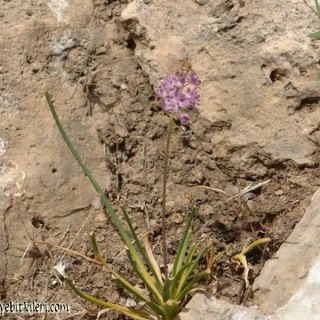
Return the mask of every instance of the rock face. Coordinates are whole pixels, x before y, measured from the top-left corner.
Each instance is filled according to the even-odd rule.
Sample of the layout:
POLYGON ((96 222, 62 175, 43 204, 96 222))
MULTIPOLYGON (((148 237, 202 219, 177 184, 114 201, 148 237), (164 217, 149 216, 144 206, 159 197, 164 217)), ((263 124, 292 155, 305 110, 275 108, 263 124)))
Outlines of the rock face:
MULTIPOLYGON (((256 0, 178 1, 155 1, 133 0, 122 14, 123 22, 130 31, 136 46, 135 53, 142 67, 150 77, 152 83, 157 86, 166 74, 174 72, 185 58, 189 61, 202 80, 200 113, 220 128, 211 135, 215 153, 218 158, 231 153, 230 163, 247 166, 252 155, 262 161, 290 159, 301 165, 312 165, 312 154, 318 148, 314 142, 319 138, 320 97, 319 92, 319 81, 315 78, 319 68, 319 42, 310 39, 307 35, 315 30, 317 18, 312 9, 313 1, 283 0, 260 1, 256 0)), ((262 313, 250 309, 246 309, 196 295, 188 306, 189 311, 181 314, 181 319, 282 319, 318 319, 320 314, 318 303, 319 279, 315 276, 319 267, 319 258, 316 246, 319 241, 317 233, 319 226, 319 196, 317 192, 308 212, 289 239, 290 243, 283 245, 277 255, 280 260, 269 260, 254 288, 261 290, 256 299, 262 313), (264 316, 262 312, 272 315, 264 316)), ((259 176, 264 172, 255 172, 259 176)))
POLYGON ((200 294, 196 294, 191 301, 187 306, 185 311, 180 314, 179 320, 214 320, 212 319, 219 320, 271 320, 274 319, 270 317, 266 317, 257 311, 256 310, 238 306, 223 302, 216 299, 212 297, 211 299, 206 298, 205 296, 200 294))
MULTIPOLYGON (((228 151, 250 145, 273 159, 291 159, 301 164, 310 163, 310 156, 316 147, 308 138, 318 135, 319 103, 319 83, 316 77, 319 66, 319 42, 312 40, 306 36, 313 31, 317 18, 311 8, 303 1, 270 0, 262 2, 258 0, 242 1, 229 0, 209 1, 167 1, 163 0, 148 2, 141 0, 134 0, 122 14, 122 19, 131 33, 136 45, 135 51, 142 67, 148 73, 153 84, 158 85, 160 80, 168 73, 175 71, 181 60, 187 58, 202 80, 200 113, 205 117, 216 123, 221 130, 213 135, 212 140, 215 144, 217 156, 222 156, 228 151)), ((239 162, 239 153, 235 158, 230 160, 239 162)))
POLYGON ((55 236, 70 223, 71 229, 78 228, 89 211, 91 201, 95 200, 96 194, 77 166, 60 137, 45 101, 43 92, 47 87, 56 99, 57 111, 65 127, 82 153, 86 155, 86 161, 94 168, 94 172, 98 179, 105 180, 105 169, 101 156, 103 149, 97 138, 96 130, 92 126, 92 120, 85 117, 86 109, 73 106, 83 106, 86 100, 82 84, 78 83, 79 73, 90 76, 89 53, 87 57, 83 48, 92 47, 86 52, 94 52, 95 48, 108 41, 102 32, 98 35, 89 31, 88 37, 82 30, 83 25, 87 25, 93 9, 92 1, 72 1, 62 0, 28 1, 18 4, 14 1, 0 1, 0 170, 0 236, 1 240, 0 251, 2 258, 0 262, 0 288, 5 276, 7 283, 13 272, 19 272, 21 255, 20 248, 30 241, 23 225, 29 230, 51 230, 54 224, 55 236), (78 212, 76 222, 72 216, 67 216, 67 220, 53 217, 72 208, 84 208, 78 212))
MULTIPOLYGON (((0 297, 5 286, 9 297, 21 301, 34 297, 46 298, 43 293, 49 283, 60 298, 62 294, 67 302, 65 287, 54 287, 58 282, 47 282, 51 268, 61 257, 57 254, 46 265, 46 273, 38 272, 38 267, 47 257, 47 248, 41 247, 40 256, 32 256, 33 241, 44 239, 68 246, 77 238, 77 247, 81 248, 87 237, 84 226, 91 223, 116 244, 108 247, 108 256, 119 252, 112 228, 102 213, 98 215, 96 211, 100 209, 96 194, 68 151, 57 130, 44 99, 43 91, 48 88, 54 97, 58 113, 66 130, 96 177, 110 193, 114 188, 111 177, 116 175, 107 160, 106 145, 112 140, 111 149, 129 135, 129 131, 148 132, 151 143, 160 138, 165 126, 160 117, 156 126, 148 131, 143 129, 156 109, 147 109, 143 103, 152 101, 152 93, 130 52, 133 47, 141 65, 155 87, 167 73, 175 71, 181 60, 188 59, 202 80, 200 113, 212 123, 204 131, 212 130, 212 141, 205 144, 206 153, 215 155, 243 169, 253 170, 250 159, 264 164, 254 169, 254 176, 258 178, 268 174, 269 163, 278 159, 292 159, 299 163, 309 164, 316 146, 307 139, 317 140, 319 132, 319 85, 315 76, 318 70, 318 42, 306 38, 317 24, 317 17, 302 0, 277 0, 223 0, 131 1, 122 14, 122 22, 130 32, 133 39, 129 39, 116 20, 127 1, 85 0, 38 0, 16 1, 0 0, 0 255, 0 297), (121 119, 135 117, 133 126, 121 125, 121 119), (114 108, 112 115, 98 105, 101 100, 106 109, 114 108), (136 108, 135 113, 122 114, 123 106, 127 111, 136 108), (115 132, 104 131, 107 124, 111 124, 115 132), (93 99, 94 112, 88 110, 93 99), (136 101, 137 92, 144 96, 136 101), (146 116, 142 122, 140 117, 144 111, 146 116)), ((192 306, 199 304, 207 313, 194 310, 191 319, 210 319, 219 313, 223 319, 265 319, 259 311, 228 305, 198 296, 192 306)), ((314 267, 303 283, 304 269, 297 275, 300 288, 306 283, 315 300, 311 302, 312 308, 318 310, 316 304, 319 265, 310 258, 305 271, 314 262, 314 267)), ((128 173, 136 168, 125 162, 143 141, 142 136, 130 141, 123 153, 123 167, 128 173)), ((138 176, 128 188, 131 194, 138 194, 146 181, 138 176)), ((200 184, 205 178, 200 169, 190 173, 190 184, 200 184)), ((288 295, 285 302, 297 305, 302 292, 295 286, 296 296, 288 295)), ((78 276, 89 273, 86 266, 75 263, 78 276)), ((109 282, 98 281, 111 298, 109 282)), ((218 162, 212 156, 207 166, 214 170, 218 162)), ((259 281, 271 289, 282 287, 262 281, 262 276, 259 281)), ((141 155, 141 172, 145 173, 144 151, 141 155)), ((286 309, 281 307, 278 314, 285 320, 286 309)), ((307 252, 306 247, 296 246, 299 252, 307 252)), ((196 142, 190 139, 190 149, 195 149, 196 142)), ((159 161, 159 151, 150 156, 159 161)), ((157 183, 153 175, 149 185, 157 183)), ((149 205, 158 203, 158 195, 149 205)), ((181 218, 177 215, 174 222, 179 223, 181 218)), ((84 286, 93 287, 83 279, 84 286)), ((304 304, 311 303, 305 295, 304 304)))
MULTIPOLYGON (((319 302, 320 284, 320 261, 319 248, 320 236, 319 232, 320 224, 320 189, 313 196, 311 204, 303 217, 285 243, 282 244, 276 255, 276 259, 271 259, 267 261, 262 271, 255 281, 253 288, 256 292, 254 301, 258 304, 262 312, 270 313, 281 307, 281 310, 286 310, 292 308, 296 314, 304 314, 307 319, 312 319, 314 312, 320 317, 320 308, 313 308, 317 305, 320 306, 319 302)), ((284 317, 280 319, 288 319, 284 317)), ((298 319, 304 319, 303 317, 298 319)))

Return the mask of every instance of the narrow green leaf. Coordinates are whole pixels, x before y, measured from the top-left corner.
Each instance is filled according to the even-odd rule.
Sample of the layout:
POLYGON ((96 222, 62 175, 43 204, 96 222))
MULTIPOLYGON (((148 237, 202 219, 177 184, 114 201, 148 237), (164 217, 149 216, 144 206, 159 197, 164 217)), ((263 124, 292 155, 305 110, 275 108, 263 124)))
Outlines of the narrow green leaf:
MULTIPOLYGON (((94 234, 93 232, 91 235, 91 242, 95 255, 97 258, 102 264, 105 267, 107 271, 111 272, 114 278, 121 286, 125 288, 130 292, 138 299, 142 301, 152 310, 157 314, 161 315, 164 313, 163 312, 162 308, 154 303, 137 288, 135 287, 131 284, 123 277, 118 273, 114 271, 112 267, 106 263, 99 251, 94 234)), ((134 267, 135 266, 134 262, 132 262, 134 267)))
POLYGON ((173 278, 177 274, 183 265, 184 260, 185 262, 187 250, 189 245, 192 234, 190 228, 183 239, 182 245, 180 251, 179 249, 175 261, 172 272, 173 278))
POLYGON ((176 296, 176 292, 178 288, 179 280, 180 282, 181 277, 185 271, 187 269, 191 267, 192 266, 192 262, 183 266, 176 275, 175 277, 171 278, 170 289, 170 293, 169 293, 171 298, 174 298, 176 296))
POLYGON ((174 279, 167 278, 169 279, 166 279, 164 283, 163 296, 164 302, 165 302, 173 297, 171 295, 172 284, 174 283, 174 279))
POLYGON ((144 275, 146 274, 142 274, 146 271, 140 269, 138 265, 134 259, 133 259, 131 251, 127 249, 126 251, 131 265, 136 274, 138 275, 146 287, 153 295, 153 297, 157 304, 161 306, 164 304, 163 298, 161 294, 158 290, 158 289, 154 287, 154 283, 153 283, 152 279, 149 274, 148 274, 151 280, 150 282, 148 278, 144 275))
POLYGON ((94 178, 89 168, 85 165, 80 156, 68 137, 58 117, 50 94, 46 91, 45 93, 46 99, 53 117, 55 121, 61 135, 69 149, 79 164, 84 173, 87 177, 100 197, 102 202, 106 208, 112 219, 112 220, 116 227, 122 239, 127 246, 131 244, 130 240, 124 228, 107 197, 104 194, 103 190, 94 178))
POLYGON ((145 242, 144 243, 145 249, 142 245, 132 225, 131 220, 127 212, 124 207, 121 207, 124 217, 129 227, 131 233, 134 239, 138 251, 143 258, 146 264, 150 269, 152 273, 156 280, 159 289, 162 290, 163 288, 163 283, 161 278, 161 274, 158 266, 154 259, 152 252, 149 245, 145 242), (148 248, 145 248, 147 244, 148 248))
POLYGON ((139 271, 138 275, 142 277, 148 283, 150 290, 159 303, 163 303, 161 295, 155 285, 152 278, 146 269, 142 261, 135 248, 131 242, 127 233, 119 218, 115 212, 111 204, 100 186, 94 178, 88 168, 84 163, 81 158, 79 154, 69 139, 58 117, 50 94, 46 90, 45 96, 51 112, 54 118, 61 135, 72 153, 79 164, 85 175, 86 175, 96 191, 99 194, 101 201, 106 208, 123 242, 124 242, 131 254, 132 259, 136 264, 139 271))
POLYGON ((137 298, 147 303, 151 302, 148 297, 144 295, 141 291, 132 285, 123 277, 113 269, 110 265, 106 263, 99 250, 97 244, 96 239, 94 233, 92 233, 91 236, 91 244, 94 251, 96 257, 99 262, 101 262, 105 269, 112 274, 113 278, 125 288, 133 294, 137 298))
POLYGON ((207 277, 210 273, 210 272, 206 270, 201 272, 200 273, 195 275, 186 285, 176 297, 176 300, 181 301, 185 298, 185 297, 194 287, 196 285, 202 280, 207 277))
POLYGON ((190 264, 192 261, 194 257, 195 253, 196 249, 197 251, 198 245, 199 244, 193 244, 190 249, 186 258, 185 264, 190 264))
POLYGON ((136 320, 147 320, 149 319, 149 315, 145 312, 140 310, 135 310, 132 308, 125 307, 120 305, 101 300, 82 291, 78 288, 75 285, 71 279, 67 277, 65 277, 65 281, 76 294, 88 301, 92 303, 107 309, 111 309, 115 310, 136 320))
POLYGON ((260 239, 259 239, 246 246, 242 249, 241 253, 245 255, 246 254, 255 248, 255 247, 265 243, 267 243, 271 241, 271 238, 262 238, 260 239))
POLYGON ((311 33, 308 35, 310 38, 315 39, 320 39, 320 31, 316 31, 318 32, 311 33))
POLYGON ((193 244, 185 260, 186 260, 183 267, 180 268, 175 276, 174 276, 170 290, 170 297, 175 297, 177 289, 178 289, 178 284, 182 276, 186 270, 192 266, 192 260, 194 256, 194 254, 198 246, 198 244, 193 244))
POLYGON ((161 278, 161 273, 160 268, 153 254, 149 241, 149 234, 146 234, 143 238, 143 245, 145 249, 148 265, 150 265, 150 267, 158 283, 160 290, 163 290, 163 282, 161 278))
POLYGON ((131 233, 135 242, 136 248, 137 246, 138 251, 145 261, 147 264, 147 260, 145 251, 132 225, 131 220, 125 208, 126 207, 121 207, 122 212, 125 219, 129 227, 131 233))
POLYGON ((194 206, 191 213, 189 216, 183 235, 179 246, 177 252, 175 260, 173 265, 172 274, 174 278, 181 267, 185 258, 186 251, 190 242, 191 234, 190 227, 191 229, 191 224, 196 212, 196 208, 194 206))
POLYGON ((179 283, 176 293, 178 296, 183 289, 189 277, 198 265, 205 255, 209 248, 209 245, 206 245, 200 252, 197 257, 193 262, 191 266, 185 270, 181 277, 180 281, 179 279, 179 283))

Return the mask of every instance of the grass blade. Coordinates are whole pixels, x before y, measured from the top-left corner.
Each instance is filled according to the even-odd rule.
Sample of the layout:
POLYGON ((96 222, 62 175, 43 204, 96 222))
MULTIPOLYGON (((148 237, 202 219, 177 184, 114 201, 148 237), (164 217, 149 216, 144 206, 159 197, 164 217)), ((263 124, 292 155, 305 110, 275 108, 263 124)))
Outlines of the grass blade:
POLYGON ((125 229, 114 210, 110 202, 104 193, 102 189, 92 175, 89 169, 84 163, 81 158, 79 154, 69 139, 58 117, 51 97, 48 91, 46 91, 45 94, 46 99, 53 117, 55 121, 60 133, 71 152, 79 164, 85 175, 86 175, 96 191, 99 194, 101 201, 109 213, 114 224, 122 240, 125 244, 130 252, 132 260, 134 261, 137 266, 137 269, 140 271, 138 275, 142 278, 145 283, 147 282, 152 292, 159 303, 163 303, 161 295, 155 285, 152 278, 146 269, 142 261, 135 248, 131 242, 127 233, 125 229))
POLYGON ((157 279, 158 279, 161 289, 163 289, 163 282, 161 278, 161 273, 160 268, 157 262, 154 257, 149 241, 149 237, 148 239, 149 234, 148 234, 144 236, 143 240, 143 244, 146 252, 148 263, 151 267, 151 269, 156 278, 157 279))
POLYGON ((182 301, 187 294, 193 289, 195 285, 199 283, 202 279, 206 278, 210 273, 206 270, 205 270, 194 276, 194 277, 183 289, 176 297, 176 300, 181 301, 182 301))
POLYGON ((196 251, 198 247, 198 244, 193 244, 190 249, 186 258, 185 264, 190 264, 192 261, 196 251))
POLYGON ((104 258, 102 256, 98 248, 96 240, 94 233, 92 233, 91 236, 91 244, 96 257, 99 262, 103 265, 106 270, 112 274, 113 278, 125 288, 133 294, 134 294, 134 296, 147 303, 150 302, 147 296, 146 296, 139 290, 128 282, 128 281, 115 271, 113 269, 110 265, 106 263, 104 258))
POLYGON ((194 206, 189 217, 179 246, 174 263, 173 267, 172 272, 173 277, 175 277, 179 271, 182 265, 185 258, 185 256, 190 240, 191 236, 191 232, 190 230, 192 221, 194 217, 196 212, 196 208, 194 206))
POLYGON ((259 239, 246 246, 242 249, 241 254, 245 255, 246 254, 255 248, 255 247, 265 243, 267 243, 271 241, 271 238, 262 238, 260 239, 259 239))
POLYGON ((189 264, 184 265, 179 271, 175 277, 171 279, 168 279, 168 281, 171 280, 170 285, 170 289, 169 293, 171 298, 174 298, 176 295, 177 290, 179 281, 180 280, 182 275, 188 267, 189 269, 192 264, 193 263, 189 263, 189 264))
POLYGON ((164 302, 162 294, 162 292, 156 291, 157 294, 154 294, 154 291, 152 287, 153 286, 153 282, 151 283, 147 280, 144 277, 138 267, 136 262, 133 258, 131 252, 127 248, 126 252, 131 266, 134 271, 142 281, 145 286, 149 291, 151 293, 153 293, 153 299, 156 303, 155 305, 161 309, 161 306, 163 306, 164 302))
POLYGON ((133 227, 130 219, 127 212, 124 207, 121 207, 123 214, 128 225, 131 233, 133 237, 137 248, 140 254, 143 258, 145 262, 150 269, 152 273, 156 280, 158 286, 161 291, 163 288, 163 283, 161 277, 161 273, 159 267, 154 258, 148 241, 144 237, 143 242, 144 248, 142 245, 133 227))
POLYGON ((308 36, 313 39, 320 39, 320 31, 315 32, 311 33, 308 35, 308 36))
POLYGON ((178 288, 178 284, 180 280, 182 275, 186 272, 186 270, 192 266, 192 260, 194 256, 194 254, 198 246, 198 244, 193 244, 189 251, 189 252, 185 260, 185 262, 183 266, 178 271, 176 275, 173 279, 172 284, 170 289, 170 293, 171 297, 174 297, 178 288))
POLYGON ((208 250, 210 245, 206 245, 200 252, 197 257, 191 265, 190 267, 185 270, 181 277, 177 290, 177 291, 178 296, 181 291, 182 291, 185 284, 192 273, 198 265, 199 263, 203 258, 208 250))
POLYGON ((88 301, 99 306, 107 309, 111 309, 115 310, 136 320, 148 320, 149 316, 146 312, 142 311, 135 310, 131 308, 126 307, 95 298, 95 297, 88 294, 77 288, 71 279, 67 277, 65 277, 65 281, 76 294, 88 301))

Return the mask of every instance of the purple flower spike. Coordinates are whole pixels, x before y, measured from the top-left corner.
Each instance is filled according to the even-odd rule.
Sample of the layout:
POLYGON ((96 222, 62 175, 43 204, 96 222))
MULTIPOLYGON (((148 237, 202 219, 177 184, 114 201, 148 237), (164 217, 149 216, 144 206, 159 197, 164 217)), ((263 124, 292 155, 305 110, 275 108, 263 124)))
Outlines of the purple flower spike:
POLYGON ((180 71, 174 74, 168 75, 166 79, 162 83, 155 93, 161 99, 163 104, 164 112, 168 113, 173 111, 183 126, 190 122, 190 118, 186 113, 181 114, 181 110, 186 109, 191 109, 195 107, 199 102, 199 95, 197 91, 199 86, 201 82, 196 74, 193 70, 186 72, 180 71))

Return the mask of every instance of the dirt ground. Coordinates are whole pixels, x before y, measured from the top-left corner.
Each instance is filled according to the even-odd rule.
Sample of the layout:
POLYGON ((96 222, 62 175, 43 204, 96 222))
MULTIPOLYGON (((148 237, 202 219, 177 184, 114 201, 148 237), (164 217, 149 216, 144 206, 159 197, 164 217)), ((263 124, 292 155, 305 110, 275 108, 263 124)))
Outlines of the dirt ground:
MULTIPOLYGON (((63 121, 69 118, 67 128, 71 138, 75 139, 84 158, 90 160, 90 144, 98 146, 102 151, 98 162, 89 162, 89 166, 97 164, 103 172, 103 188, 115 207, 126 206, 139 235, 147 229, 157 258, 161 261, 161 231, 160 224, 163 153, 168 119, 154 95, 154 90, 134 57, 135 42, 119 21, 120 12, 126 5, 127 1, 104 1, 94 0, 89 22, 90 28, 96 31, 95 37, 83 27, 70 46, 66 46, 56 55, 47 52, 44 41, 48 35, 41 25, 35 26, 37 41, 23 44, 25 60, 10 76, 9 66, 2 61, 4 68, 0 74, 0 92, 8 92, 15 82, 11 79, 32 75, 32 82, 22 84, 19 90, 36 91, 39 99, 44 81, 58 82, 57 74, 62 73, 69 79, 66 93, 54 89, 57 107, 63 121), (74 106, 63 112, 62 105, 65 101, 74 106), (92 140, 87 137, 86 129, 91 133, 92 140), (59 61, 61 68, 57 71, 55 66, 59 61)), ((213 133, 228 129, 228 123, 211 123, 194 110, 190 127, 175 126, 172 138, 168 187, 168 247, 171 260, 174 256, 187 215, 192 205, 196 205, 199 211, 193 225, 193 240, 203 243, 212 238, 220 251, 231 243, 237 253, 249 240, 271 236, 272 242, 263 250, 256 250, 248 256, 253 272, 250 277, 251 283, 263 266, 264 261, 272 257, 302 216, 312 194, 320 185, 318 152, 313 155, 313 164, 300 166, 289 160, 284 161, 274 160, 254 144, 237 148, 225 145, 225 157, 218 156, 211 138, 213 133), (196 187, 207 186, 230 192, 271 179, 269 183, 253 191, 246 201, 230 201, 226 196, 196 187), (235 156, 239 157, 239 164, 228 161, 235 156), (240 162, 244 154, 250 161, 240 162)), ((20 198, 13 198, 4 211, 3 218, 2 244, 5 248, 1 258, 7 268, 2 271, 1 296, 5 301, 26 300, 70 303, 72 310, 70 315, 61 314, 60 319, 95 319, 98 309, 75 296, 54 274, 53 267, 62 259, 69 264, 69 273, 79 287, 96 296, 118 303, 128 303, 131 297, 111 280, 111 276, 83 259, 67 254, 55 247, 34 242, 43 241, 72 249, 92 257, 88 236, 94 230, 104 257, 119 271, 135 281, 123 251, 123 246, 109 221, 104 215, 97 198, 85 205, 75 206, 64 213, 53 214, 55 203, 70 209, 71 198, 63 195, 75 192, 73 199, 85 197, 90 184, 78 185, 74 191, 71 184, 57 183, 55 188, 60 189, 46 204, 52 211, 43 211, 41 193, 46 191, 46 175, 42 172, 38 177, 37 196, 24 195, 20 198), (10 220, 13 211, 26 215, 28 222, 10 220), (19 249, 13 245, 15 238, 19 239, 19 249), (74 226, 68 229, 70 223, 74 226)), ((230 256, 225 256, 214 266, 213 277, 205 290, 219 298, 236 303, 251 304, 255 302, 251 290, 244 290, 242 270, 230 262, 230 256)), ((2 1, 4 20, 16 15, 16 27, 22 14, 26 18, 45 10, 45 4, 34 2, 20 6, 11 1, 2 1)), ((17 141, 24 135, 19 131, 32 117, 25 119, 9 118, 6 114, 6 135, 17 141)), ((63 163, 54 159, 56 152, 51 152, 47 171, 59 180, 70 167, 63 168, 63 163)), ((60 140, 58 156, 66 156, 76 175, 82 174, 68 154, 67 149, 60 140)), ((101 315, 101 319, 125 319, 112 312, 101 315)), ((4 104, 8 99, 2 93, 0 102, 4 104)), ((35 319, 34 315, 29 317, 24 315, 22 319, 35 319)), ((50 137, 59 140, 57 132, 50 137)), ((8 46, 8 42, 2 41, 2 47, 8 46)), ((19 50, 18 43, 13 50, 19 50)), ((24 32, 17 27, 16 32, 24 32)), ((40 115, 49 112, 45 109, 40 115)))

